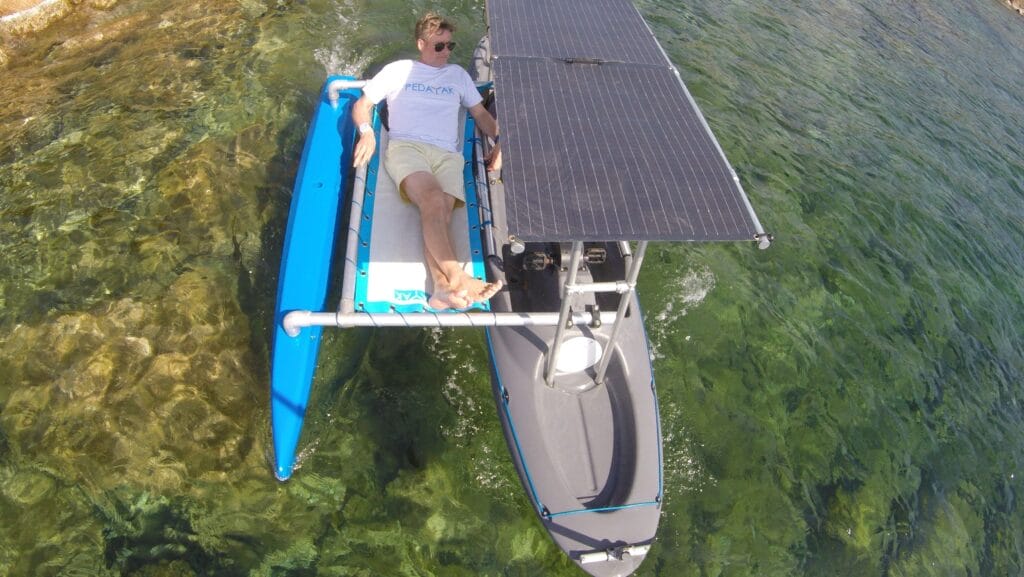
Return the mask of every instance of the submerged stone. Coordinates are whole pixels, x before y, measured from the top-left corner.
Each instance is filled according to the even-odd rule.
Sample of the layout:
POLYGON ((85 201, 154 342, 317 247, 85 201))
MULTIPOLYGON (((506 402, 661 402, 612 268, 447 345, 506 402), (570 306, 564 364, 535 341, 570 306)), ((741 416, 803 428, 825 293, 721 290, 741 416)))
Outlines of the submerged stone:
POLYGON ((30 506, 35 505, 50 496, 55 488, 55 483, 51 477, 43 473, 32 471, 17 472, 10 479, 5 479, 2 485, 2 494, 19 504, 30 506))

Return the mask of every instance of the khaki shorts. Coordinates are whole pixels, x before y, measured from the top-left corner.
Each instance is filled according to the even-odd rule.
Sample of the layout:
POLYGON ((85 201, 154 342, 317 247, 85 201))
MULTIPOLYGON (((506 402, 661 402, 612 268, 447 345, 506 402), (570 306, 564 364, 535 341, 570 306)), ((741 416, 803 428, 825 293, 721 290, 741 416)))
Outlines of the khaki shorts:
POLYGON ((394 140, 389 142, 384 162, 386 170, 393 180, 398 185, 402 199, 406 202, 410 201, 401 183, 409 175, 416 172, 428 172, 436 177, 445 193, 455 198, 457 208, 465 204, 464 180, 463 173, 465 163, 462 155, 429 144, 409 141, 394 140))

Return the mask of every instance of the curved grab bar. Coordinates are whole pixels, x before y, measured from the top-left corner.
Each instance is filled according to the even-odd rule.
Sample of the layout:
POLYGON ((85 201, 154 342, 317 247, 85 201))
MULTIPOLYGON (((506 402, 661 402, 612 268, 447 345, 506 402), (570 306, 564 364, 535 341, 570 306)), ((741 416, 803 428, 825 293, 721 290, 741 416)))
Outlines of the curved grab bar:
POLYGON ((338 79, 330 82, 327 87, 328 99, 332 107, 333 108, 337 108, 340 98, 340 93, 346 89, 355 88, 361 88, 368 82, 364 80, 344 80, 338 79))

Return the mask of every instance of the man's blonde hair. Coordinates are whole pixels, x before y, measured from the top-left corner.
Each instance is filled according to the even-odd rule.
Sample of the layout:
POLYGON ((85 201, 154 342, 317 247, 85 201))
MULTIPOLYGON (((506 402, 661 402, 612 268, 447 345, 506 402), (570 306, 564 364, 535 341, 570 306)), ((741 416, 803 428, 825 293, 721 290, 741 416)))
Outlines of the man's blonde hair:
POLYGON ((421 39, 426 40, 439 31, 446 30, 453 33, 455 32, 455 25, 443 17, 436 13, 431 11, 426 13, 417 21, 415 29, 416 40, 421 39))

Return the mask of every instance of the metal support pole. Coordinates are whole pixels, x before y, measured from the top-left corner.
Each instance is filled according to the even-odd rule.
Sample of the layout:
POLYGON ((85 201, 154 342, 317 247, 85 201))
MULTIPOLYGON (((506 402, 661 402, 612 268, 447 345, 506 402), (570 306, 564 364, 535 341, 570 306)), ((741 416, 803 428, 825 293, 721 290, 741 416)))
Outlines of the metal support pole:
POLYGON ((632 255, 633 255, 631 246, 628 241, 618 241, 620 252, 627 264, 627 265, 632 262, 632 255))
MULTIPOLYGON (((633 258, 626 281, 629 286, 629 290, 621 295, 616 317, 613 325, 611 334, 603 352, 602 357, 596 370, 595 382, 599 385, 603 385, 606 372, 615 348, 615 344, 628 308, 632 302, 638 277, 649 241, 641 241, 633 258)), ((639 315, 639 310, 633 312, 639 315)))
POLYGON ((571 257, 567 279, 562 289, 562 300, 558 323, 555 336, 548 353, 545 370, 545 379, 547 386, 553 387, 554 376, 557 360, 570 312, 571 304, 571 292, 576 280, 577 274, 583 251, 583 241, 573 241, 571 257))
POLYGON ((629 284, 625 281, 614 281, 612 282, 584 283, 573 285, 570 289, 570 294, 575 295, 587 293, 596 293, 613 292, 624 293, 629 291, 629 284))

